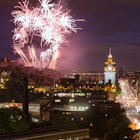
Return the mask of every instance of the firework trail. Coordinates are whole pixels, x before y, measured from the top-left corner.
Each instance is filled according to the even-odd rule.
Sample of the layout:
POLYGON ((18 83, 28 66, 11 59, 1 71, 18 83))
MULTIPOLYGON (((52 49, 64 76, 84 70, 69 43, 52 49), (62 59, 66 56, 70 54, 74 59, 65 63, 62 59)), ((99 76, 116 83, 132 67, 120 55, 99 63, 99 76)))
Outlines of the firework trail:
POLYGON ((48 60, 51 64, 47 66, 50 68, 54 68, 56 63, 56 61, 59 55, 59 49, 62 44, 67 44, 66 35, 71 34, 69 33, 74 32, 76 33, 79 28, 77 27, 76 22, 77 21, 85 21, 82 19, 75 20, 69 14, 69 10, 63 8, 60 4, 60 3, 57 4, 51 3, 51 0, 38 0, 40 6, 34 7, 30 7, 29 4, 29 0, 25 0, 24 2, 20 2, 19 1, 18 6, 15 6, 15 10, 11 13, 13 17, 13 23, 14 23, 16 27, 13 31, 14 35, 13 36, 13 46, 14 52, 21 56, 26 66, 42 67, 44 68, 48 62, 48 60), (40 47, 44 49, 38 54, 37 47, 34 47, 36 43, 34 38, 35 38, 37 37, 40 43, 40 47))
POLYGON ((32 60, 32 62, 33 66, 37 67, 39 64, 38 65, 39 62, 37 56, 36 55, 35 48, 32 44, 32 46, 28 46, 28 49, 29 55, 32 60))

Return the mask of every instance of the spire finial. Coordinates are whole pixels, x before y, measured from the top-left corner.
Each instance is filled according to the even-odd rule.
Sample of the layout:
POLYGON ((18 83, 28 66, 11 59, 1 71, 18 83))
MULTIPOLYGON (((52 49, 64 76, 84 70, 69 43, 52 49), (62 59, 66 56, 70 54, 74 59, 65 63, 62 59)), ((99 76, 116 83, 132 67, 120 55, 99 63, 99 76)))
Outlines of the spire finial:
POLYGON ((109 48, 109 53, 111 56, 111 48, 109 48))
POLYGON ((109 49, 109 53, 108 58, 112 58, 111 49, 110 47, 109 49))

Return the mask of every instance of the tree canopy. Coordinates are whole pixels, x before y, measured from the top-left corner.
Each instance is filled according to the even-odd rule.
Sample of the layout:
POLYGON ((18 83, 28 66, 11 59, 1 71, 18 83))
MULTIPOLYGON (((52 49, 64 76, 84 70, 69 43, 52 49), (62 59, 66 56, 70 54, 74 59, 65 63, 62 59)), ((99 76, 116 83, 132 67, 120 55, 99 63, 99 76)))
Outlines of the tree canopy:
POLYGON ((127 117, 126 117, 125 113, 125 109, 116 107, 113 107, 109 109, 104 109, 103 111, 99 105, 96 105, 93 109, 92 118, 93 124, 93 128, 92 128, 94 135, 97 135, 102 140, 122 140, 125 136, 129 136, 130 133, 132 133, 132 129, 130 128, 129 127, 130 123, 131 123, 127 117))
POLYGON ((15 132, 24 131, 29 129, 29 126, 28 121, 25 114, 19 109, 15 108, 1 108, 0 111, 0 131, 1 135, 3 133, 8 133, 15 132))

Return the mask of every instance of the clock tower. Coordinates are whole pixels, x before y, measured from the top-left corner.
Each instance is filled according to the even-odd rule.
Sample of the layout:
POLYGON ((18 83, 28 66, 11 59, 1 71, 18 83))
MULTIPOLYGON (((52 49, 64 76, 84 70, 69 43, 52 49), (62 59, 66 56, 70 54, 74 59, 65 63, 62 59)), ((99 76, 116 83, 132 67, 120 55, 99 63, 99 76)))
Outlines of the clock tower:
POLYGON ((111 47, 109 50, 109 53, 107 61, 104 62, 104 84, 107 84, 110 80, 111 84, 115 84, 116 82, 116 63, 117 62, 113 61, 113 58, 111 52, 111 47))

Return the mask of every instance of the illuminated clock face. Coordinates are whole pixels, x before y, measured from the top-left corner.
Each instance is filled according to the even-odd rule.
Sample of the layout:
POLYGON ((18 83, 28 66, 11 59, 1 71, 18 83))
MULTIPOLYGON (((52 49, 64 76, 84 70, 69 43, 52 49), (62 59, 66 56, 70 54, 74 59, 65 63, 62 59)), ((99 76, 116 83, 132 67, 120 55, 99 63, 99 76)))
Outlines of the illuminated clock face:
POLYGON ((112 69, 111 65, 110 67, 109 65, 108 70, 111 71, 112 69))

